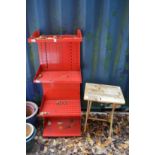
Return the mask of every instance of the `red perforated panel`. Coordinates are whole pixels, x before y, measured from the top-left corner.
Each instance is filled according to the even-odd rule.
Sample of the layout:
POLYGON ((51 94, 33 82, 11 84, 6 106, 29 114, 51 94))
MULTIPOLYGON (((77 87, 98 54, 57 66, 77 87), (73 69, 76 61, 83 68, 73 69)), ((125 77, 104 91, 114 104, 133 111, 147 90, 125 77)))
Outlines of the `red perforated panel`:
POLYGON ((49 83, 45 84, 47 83, 43 84, 42 83, 43 88, 43 92, 45 97, 47 98, 45 99, 80 99, 80 84, 67 84, 69 83, 63 84, 58 84, 60 83, 54 84, 49 84, 51 83, 47 84, 49 83))
POLYGON ((46 52, 46 47, 45 43, 41 42, 39 43, 38 44, 39 56, 40 64, 43 68, 47 68, 48 67, 47 64, 47 56, 45 50, 46 52))
POLYGON ((49 70, 55 71, 53 70, 60 71, 72 70, 79 71, 80 69, 80 43, 82 40, 82 38, 80 30, 77 30, 77 34, 75 35, 40 35, 40 33, 39 32, 35 32, 29 39, 29 42, 35 42, 38 44, 39 52, 40 63, 41 65, 49 70))

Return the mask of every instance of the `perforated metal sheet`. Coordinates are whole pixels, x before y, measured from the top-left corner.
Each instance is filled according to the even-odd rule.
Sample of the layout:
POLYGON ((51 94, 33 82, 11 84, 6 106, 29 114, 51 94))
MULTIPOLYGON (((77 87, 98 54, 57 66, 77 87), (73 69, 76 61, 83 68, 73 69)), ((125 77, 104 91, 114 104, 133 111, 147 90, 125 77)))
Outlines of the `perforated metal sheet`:
POLYGON ((41 66, 49 70, 54 70, 58 71, 59 70, 63 71, 68 70, 80 70, 80 42, 82 41, 82 37, 81 32, 78 28, 76 35, 40 35, 40 31, 38 30, 33 33, 29 39, 28 38, 29 43, 36 43, 38 44, 39 52, 39 58, 41 66))

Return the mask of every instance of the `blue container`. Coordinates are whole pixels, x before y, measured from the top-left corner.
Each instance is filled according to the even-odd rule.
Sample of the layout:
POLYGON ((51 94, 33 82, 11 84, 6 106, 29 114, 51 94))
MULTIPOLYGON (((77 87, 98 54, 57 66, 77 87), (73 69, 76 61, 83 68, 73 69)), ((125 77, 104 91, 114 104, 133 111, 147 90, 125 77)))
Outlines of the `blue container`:
POLYGON ((33 124, 36 128, 37 122, 37 116, 38 108, 37 104, 33 103, 35 102, 27 101, 26 104, 26 123, 28 123, 33 124))
POLYGON ((34 142, 35 144, 34 138, 36 135, 37 131, 35 127, 31 124, 30 123, 26 123, 26 125, 30 127, 31 130, 29 135, 26 139, 26 151, 28 152, 33 148, 34 142))

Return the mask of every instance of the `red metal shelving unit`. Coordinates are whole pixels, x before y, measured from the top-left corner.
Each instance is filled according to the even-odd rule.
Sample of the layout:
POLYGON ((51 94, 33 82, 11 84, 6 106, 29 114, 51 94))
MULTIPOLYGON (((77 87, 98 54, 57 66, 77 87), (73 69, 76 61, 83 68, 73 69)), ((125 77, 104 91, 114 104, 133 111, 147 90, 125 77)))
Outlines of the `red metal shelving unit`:
POLYGON ((82 81, 80 66, 80 43, 82 40, 81 32, 78 28, 76 35, 40 35, 40 31, 35 31, 32 35, 28 40, 29 43, 37 43, 38 47, 39 56, 40 64, 39 68, 34 78, 34 83, 41 83, 43 88, 43 97, 40 109, 39 116, 44 118, 44 127, 43 136, 48 137, 73 136, 81 136, 81 116, 80 93, 80 85, 82 81))

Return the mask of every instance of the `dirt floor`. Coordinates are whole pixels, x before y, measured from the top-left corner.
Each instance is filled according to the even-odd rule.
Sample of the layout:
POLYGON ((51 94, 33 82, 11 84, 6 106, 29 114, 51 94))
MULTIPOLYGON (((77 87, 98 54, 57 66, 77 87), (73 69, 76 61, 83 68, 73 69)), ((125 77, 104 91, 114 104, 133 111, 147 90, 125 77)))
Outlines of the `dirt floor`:
MULTIPOLYGON (((109 123, 99 121, 95 121, 89 120, 88 121, 87 133, 83 133, 81 137, 61 138, 46 138, 46 139, 42 137, 42 126, 39 127, 38 130, 37 134, 35 138, 35 142, 31 152, 27 152, 27 155, 128 155, 129 153, 129 122, 128 113, 115 113, 114 118, 114 122, 113 127, 114 129, 112 139, 107 139, 109 130, 109 123)), ((102 114, 90 114, 94 117, 109 119, 110 114, 109 113, 106 113, 102 114)), ((83 126, 85 117, 83 114, 82 119, 82 132, 83 130, 83 126)))

